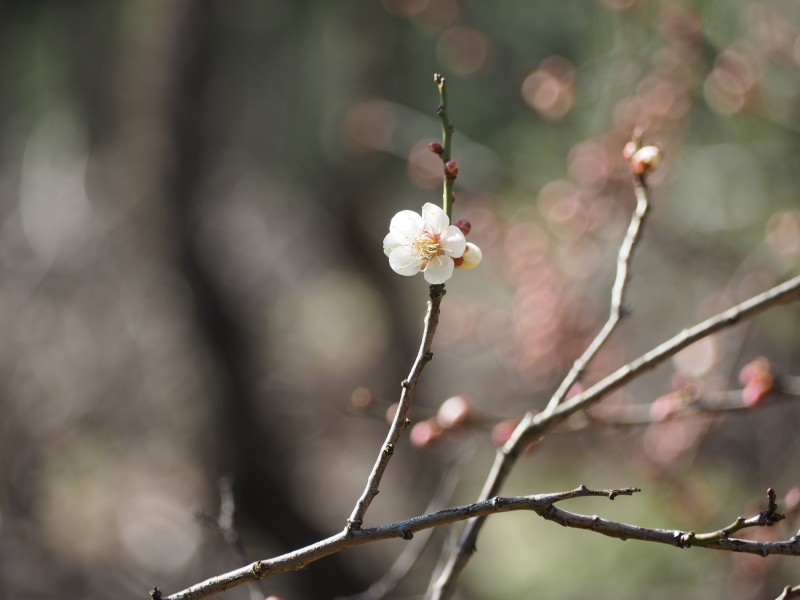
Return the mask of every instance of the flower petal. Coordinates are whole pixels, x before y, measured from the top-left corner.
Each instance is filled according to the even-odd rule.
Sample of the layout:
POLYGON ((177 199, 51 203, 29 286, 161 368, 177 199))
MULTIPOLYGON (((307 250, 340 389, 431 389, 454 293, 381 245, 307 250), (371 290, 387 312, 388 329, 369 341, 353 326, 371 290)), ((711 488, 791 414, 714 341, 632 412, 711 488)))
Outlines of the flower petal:
POLYGON ((447 256, 440 255, 431 259, 424 270, 423 274, 426 281, 431 284, 442 284, 452 276, 454 268, 454 263, 453 259, 447 256))
POLYGON ((440 238, 440 242, 442 249, 446 255, 457 258, 462 256, 465 250, 467 243, 463 233, 457 226, 448 226, 440 238))
POLYGON ((449 222, 449 218, 443 209, 438 206, 431 203, 426 203, 422 208, 422 220, 424 221, 424 225, 435 235, 440 234, 448 228, 449 222))
POLYGON ((384 252, 387 257, 391 254, 392 250, 402 245, 404 245, 402 240, 398 240, 394 233, 390 232, 384 237, 383 244, 384 252))
POLYGON ((416 212, 409 210, 404 210, 397 213, 391 220, 389 231, 399 245, 406 244, 410 244, 418 233, 424 226, 423 218, 416 212))
POLYGON ((410 246, 400 246, 393 249, 389 255, 389 262, 392 269, 398 274, 406 276, 411 276, 417 274, 422 268, 422 259, 417 257, 410 246))

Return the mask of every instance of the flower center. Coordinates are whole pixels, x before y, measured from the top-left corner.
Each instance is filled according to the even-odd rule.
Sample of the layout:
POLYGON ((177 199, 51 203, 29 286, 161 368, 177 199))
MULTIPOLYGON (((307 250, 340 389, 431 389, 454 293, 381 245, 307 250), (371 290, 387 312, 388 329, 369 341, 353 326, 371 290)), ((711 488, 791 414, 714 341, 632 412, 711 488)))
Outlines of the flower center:
POLYGON ((439 236, 433 234, 427 230, 423 230, 413 241, 412 246, 414 253, 426 263, 439 254, 443 253, 440 241, 439 236))

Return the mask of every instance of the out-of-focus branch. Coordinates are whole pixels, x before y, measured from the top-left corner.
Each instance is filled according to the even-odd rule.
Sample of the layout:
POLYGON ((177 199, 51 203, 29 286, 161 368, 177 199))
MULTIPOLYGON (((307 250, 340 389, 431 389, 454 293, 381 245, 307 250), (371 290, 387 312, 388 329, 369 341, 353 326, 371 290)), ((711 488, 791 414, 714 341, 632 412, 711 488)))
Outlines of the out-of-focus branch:
POLYGON ((360 530, 366 512, 371 502, 378 493, 381 479, 388 465, 400 436, 409 423, 408 416, 417 383, 425 366, 432 358, 431 348, 439 318, 440 304, 445 293, 444 284, 430 285, 429 298, 420 348, 407 379, 401 382, 401 394, 399 404, 386 438, 370 474, 364 491, 358 500, 347 522, 346 531, 351 532, 360 530))

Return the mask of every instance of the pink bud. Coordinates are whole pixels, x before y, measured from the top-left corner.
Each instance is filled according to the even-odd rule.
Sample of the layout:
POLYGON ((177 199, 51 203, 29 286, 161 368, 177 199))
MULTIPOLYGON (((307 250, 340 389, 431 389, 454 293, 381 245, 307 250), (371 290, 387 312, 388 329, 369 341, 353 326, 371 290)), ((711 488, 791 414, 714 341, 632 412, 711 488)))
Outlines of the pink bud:
POLYGON ((428 147, 429 151, 435 154, 440 155, 443 153, 443 148, 441 144, 437 142, 432 142, 428 144, 428 147))
POLYGON ((638 146, 634 141, 630 141, 625 144, 622 152, 623 156, 626 160, 630 160, 635 152, 638 150, 638 146))
POLYGON ((420 449, 429 447, 439 439, 443 432, 441 428, 436 421, 430 419, 414 424, 409 435, 410 442, 413 447, 420 449))
POLYGON ((472 409, 469 401, 466 397, 458 395, 450 398, 443 402, 438 411, 436 418, 437 423, 445 430, 455 428, 465 424, 470 418, 472 413, 472 409))
POLYGON ((458 166, 455 160, 448 160, 444 166, 444 170, 445 174, 448 179, 455 179, 458 174, 458 166))

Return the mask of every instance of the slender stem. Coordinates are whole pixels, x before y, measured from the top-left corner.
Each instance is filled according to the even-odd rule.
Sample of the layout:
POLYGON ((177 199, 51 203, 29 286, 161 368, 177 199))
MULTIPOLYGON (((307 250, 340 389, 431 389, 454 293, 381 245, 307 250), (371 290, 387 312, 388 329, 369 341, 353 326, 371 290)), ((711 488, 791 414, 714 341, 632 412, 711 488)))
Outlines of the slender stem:
POLYGON ((543 413, 551 413, 563 401, 571 387, 579 380, 588 365, 608 339, 618 324, 628 313, 625 303, 625 297, 629 280, 629 266, 635 249, 640 239, 644 223, 650 205, 647 185, 643 177, 634 177, 634 187, 637 203, 636 208, 633 214, 625 237, 618 251, 616 277, 612 287, 610 313, 607 320, 597 335, 574 365, 548 403, 543 413))
MULTIPOLYGON (((449 122, 447 98, 447 89, 446 78, 440 74, 434 74, 434 81, 438 88, 440 98, 440 102, 436 112, 439 116, 442 124, 442 149, 441 158, 444 165, 451 159, 452 137, 454 130, 454 126, 449 122)), ((445 174, 443 182, 443 209, 449 218, 452 219, 453 189, 455 177, 445 174)))
POLYGON ((440 304, 445 293, 444 284, 430 285, 429 298, 420 348, 407 379, 401 382, 401 394, 399 404, 388 432, 368 479, 365 489, 355 505, 347 524, 346 531, 351 532, 361 529, 366 511, 374 498, 379 492, 379 485, 399 439, 408 424, 408 415, 413 399, 415 389, 424 368, 433 356, 431 350, 435 333, 439 318, 440 304))

